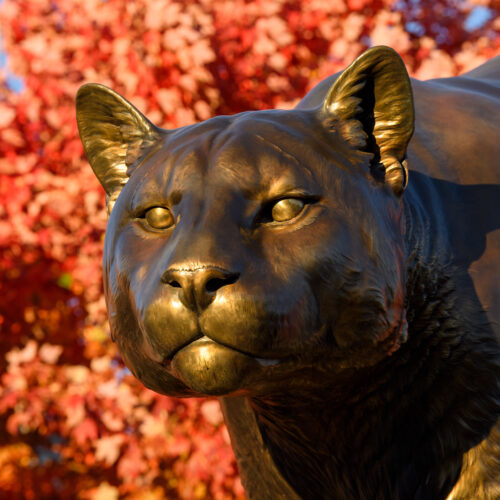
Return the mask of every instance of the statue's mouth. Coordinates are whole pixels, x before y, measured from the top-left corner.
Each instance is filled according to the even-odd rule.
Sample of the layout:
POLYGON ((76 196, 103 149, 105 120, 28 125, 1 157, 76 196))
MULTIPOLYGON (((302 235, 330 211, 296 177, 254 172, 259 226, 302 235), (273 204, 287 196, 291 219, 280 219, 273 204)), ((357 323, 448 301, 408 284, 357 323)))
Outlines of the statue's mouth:
POLYGON ((203 348, 204 352, 210 351, 210 349, 216 346, 220 346, 227 349, 255 359, 261 366, 273 366, 284 360, 280 358, 262 357, 256 356, 256 355, 226 344, 214 340, 206 335, 200 334, 200 336, 183 344, 177 348, 165 358, 163 363, 167 368, 172 363, 176 355, 185 349, 190 347, 195 348, 203 348))
POLYGON ((169 372, 193 390, 201 394, 210 395, 219 395, 235 393, 246 387, 249 380, 263 369, 277 365, 284 360, 273 358, 262 358, 219 343, 205 335, 181 346, 170 355, 163 363, 169 372))

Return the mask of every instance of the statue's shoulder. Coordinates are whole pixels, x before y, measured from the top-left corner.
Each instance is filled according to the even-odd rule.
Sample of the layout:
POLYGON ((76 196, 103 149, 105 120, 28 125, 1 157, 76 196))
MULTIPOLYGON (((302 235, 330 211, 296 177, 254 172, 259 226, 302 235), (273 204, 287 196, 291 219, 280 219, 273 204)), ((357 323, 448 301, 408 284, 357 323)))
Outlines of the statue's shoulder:
POLYGON ((439 98, 446 94, 451 97, 455 96, 465 98, 470 102, 489 100, 500 100, 500 55, 469 71, 458 76, 442 78, 438 78, 421 81, 411 78, 413 91, 417 102, 421 99, 427 96, 435 96, 439 98))
POLYGON ((492 80, 492 82, 495 86, 500 87, 500 55, 489 60, 483 64, 472 70, 468 72, 461 75, 466 78, 470 78, 482 80, 492 80))

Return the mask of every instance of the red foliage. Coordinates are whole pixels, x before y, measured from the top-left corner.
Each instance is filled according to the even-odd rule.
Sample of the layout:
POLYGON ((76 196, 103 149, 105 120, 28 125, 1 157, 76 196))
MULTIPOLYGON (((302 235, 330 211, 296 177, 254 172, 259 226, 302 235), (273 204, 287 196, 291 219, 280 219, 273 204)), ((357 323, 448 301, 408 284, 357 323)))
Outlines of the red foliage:
POLYGON ((102 191, 85 160, 77 132, 74 113, 74 96, 81 83, 102 82, 121 92, 156 123, 169 129, 219 114, 274 107, 290 107, 319 80, 345 66, 371 44, 389 44, 400 52, 413 75, 422 78, 453 75, 467 70, 500 52, 500 5, 493 0, 254 0, 4 0, 0 5, 3 46, 8 54, 8 65, 0 68, 0 369, 0 498, 162 499, 244 498, 218 405, 215 401, 169 399, 149 392, 128 374, 108 336, 101 284, 101 249, 106 220, 102 191), (24 89, 20 92, 12 88, 12 75, 22 78, 24 89), (472 21, 482 12, 485 20, 474 29, 472 21))

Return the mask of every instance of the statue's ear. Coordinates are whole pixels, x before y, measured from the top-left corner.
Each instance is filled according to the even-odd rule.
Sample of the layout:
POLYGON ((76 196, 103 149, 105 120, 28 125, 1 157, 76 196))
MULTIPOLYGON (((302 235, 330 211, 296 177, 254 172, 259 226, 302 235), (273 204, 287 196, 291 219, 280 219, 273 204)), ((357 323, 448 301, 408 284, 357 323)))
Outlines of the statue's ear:
POLYGON ((100 84, 86 84, 79 89, 76 98, 76 115, 79 132, 89 162, 93 170, 106 192, 108 213, 110 213, 118 195, 130 176, 153 145, 157 144, 165 132, 155 126, 131 104, 117 93, 100 84))
POLYGON ((414 127, 414 111, 411 84, 405 67, 399 55, 390 47, 378 46, 368 50, 352 63, 338 78, 328 92, 323 104, 322 112, 326 115, 326 122, 337 129, 342 136, 354 147, 373 154, 373 172, 382 169, 383 177, 397 196, 401 195, 406 187, 408 176, 405 158, 407 145, 412 135, 414 127))

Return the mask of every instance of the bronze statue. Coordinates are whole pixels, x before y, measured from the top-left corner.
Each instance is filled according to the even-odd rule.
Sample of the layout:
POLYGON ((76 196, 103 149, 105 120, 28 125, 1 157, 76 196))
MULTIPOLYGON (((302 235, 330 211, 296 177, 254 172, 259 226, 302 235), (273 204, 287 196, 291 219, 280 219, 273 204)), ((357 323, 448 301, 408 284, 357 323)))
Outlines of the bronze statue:
POLYGON ((90 163, 107 193, 109 219, 104 252, 105 289, 112 334, 128 367, 147 387, 164 394, 186 397, 204 395, 220 397, 246 492, 250 499, 421 500, 500 499, 500 349, 496 337, 500 320, 500 58, 460 77, 423 82, 411 81, 399 56, 388 47, 373 47, 343 71, 317 85, 294 110, 259 111, 219 117, 175 130, 158 129, 120 95, 98 84, 84 85, 77 95, 77 125, 90 163))

